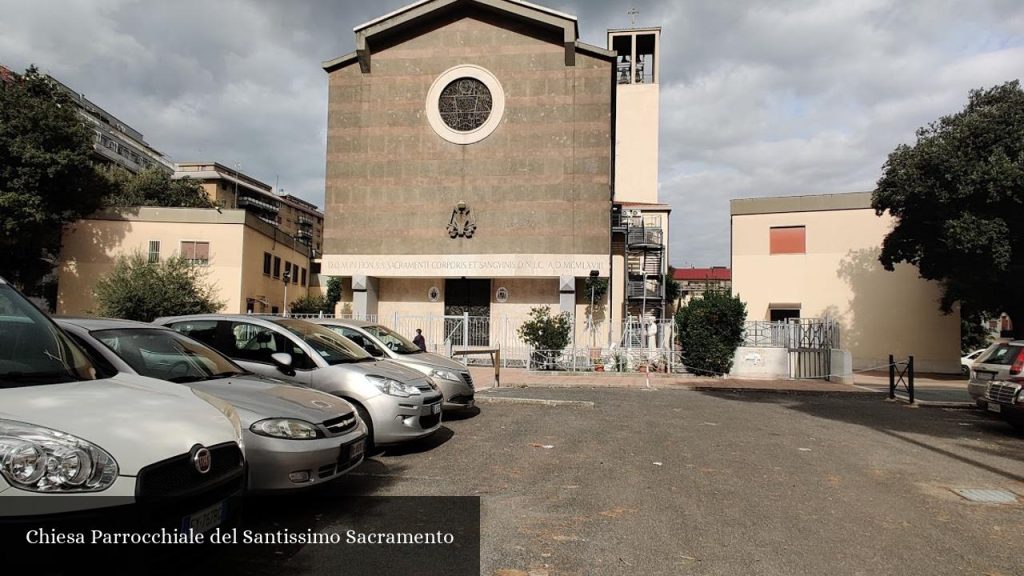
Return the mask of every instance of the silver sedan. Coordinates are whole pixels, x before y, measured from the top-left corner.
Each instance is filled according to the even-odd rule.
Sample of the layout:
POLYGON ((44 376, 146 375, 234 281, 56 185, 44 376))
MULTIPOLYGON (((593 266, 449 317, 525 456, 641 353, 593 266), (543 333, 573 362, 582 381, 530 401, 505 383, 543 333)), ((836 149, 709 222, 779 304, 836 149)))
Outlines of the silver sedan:
POLYGON ((369 428, 368 444, 394 444, 421 439, 440 429, 443 397, 436 384, 422 373, 388 361, 379 361, 348 339, 326 328, 303 320, 275 317, 244 315, 210 314, 156 319, 155 323, 168 326, 210 345, 251 371, 303 385, 341 397, 352 403, 369 428))
POLYGON ((88 318, 58 318, 56 322, 98 361, 118 372, 133 373, 181 384, 222 399, 233 405, 241 421, 245 456, 249 466, 248 488, 255 491, 303 488, 336 478, 359 465, 364 458, 367 429, 350 404, 340 398, 249 373, 214 350, 171 329, 131 321, 88 318))

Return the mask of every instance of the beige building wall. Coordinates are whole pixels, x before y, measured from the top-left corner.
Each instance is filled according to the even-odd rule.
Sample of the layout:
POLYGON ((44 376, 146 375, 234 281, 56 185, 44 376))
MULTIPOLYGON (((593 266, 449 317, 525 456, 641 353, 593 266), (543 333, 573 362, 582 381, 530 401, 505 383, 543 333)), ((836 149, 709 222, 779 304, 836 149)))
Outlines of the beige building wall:
POLYGON ((940 286, 919 278, 916 267, 900 264, 893 273, 884 270, 878 260, 881 244, 894 222, 888 214, 878 218, 870 207, 870 193, 805 197, 739 200, 732 203, 732 249, 733 293, 747 304, 748 320, 769 320, 772 305, 799 304, 801 317, 835 317, 841 324, 841 348, 851 351, 855 369, 887 365, 889 353, 903 359, 913 354, 919 371, 951 373, 959 372, 959 313, 944 315, 938 309, 940 286), (769 241, 771 227, 805 226, 806 254, 770 254, 769 241), (829 209, 841 205, 845 209, 829 209))
MULTIPOLYGON (((207 280, 217 289, 217 297, 224 302, 223 312, 241 313, 246 311, 246 298, 260 296, 269 304, 263 311, 270 312, 270 305, 282 306, 285 289, 281 280, 262 275, 264 251, 306 268, 308 277, 308 257, 302 252, 293 250, 283 235, 276 237, 260 231, 261 227, 270 228, 239 210, 216 210, 177 208, 147 208, 102 213, 68 226, 64 232, 62 253, 58 271, 58 290, 57 313, 62 314, 90 314, 97 310, 92 290, 99 278, 113 269, 117 257, 138 251, 148 256, 150 241, 160 241, 160 259, 179 254, 182 241, 209 242, 210 259, 205 268, 208 273, 207 280)), ((300 285, 289 285, 288 300, 292 301, 306 292, 300 285)))
POLYGON ((615 201, 622 202, 658 203, 659 121, 659 103, 660 93, 659 84, 622 84, 617 86, 615 169, 615 201))
POLYGON ((208 197, 223 208, 234 209, 239 208, 238 196, 250 195, 278 207, 278 211, 273 218, 281 231, 297 239, 308 241, 311 247, 319 253, 321 249, 323 236, 323 213, 291 196, 276 194, 271 186, 245 174, 215 162, 183 162, 176 165, 175 178, 190 178, 198 182, 208 197))
MULTIPOLYGON (((347 257, 425 255, 607 255, 611 150, 611 59, 577 50, 574 66, 567 66, 561 36, 556 42, 476 11, 469 17, 435 23, 373 52, 370 72, 365 74, 355 62, 329 70, 329 96, 324 245, 324 273, 341 275, 402 276, 381 270, 358 270, 347 257), (433 81, 450 67, 470 64, 484 68, 498 78, 506 100, 501 124, 482 141, 467 145, 454 144, 436 134, 427 120, 427 95, 433 81), (465 201, 477 219, 474 237, 450 239, 445 230, 457 202, 465 201)), ((494 277, 497 273, 469 268, 456 276, 494 277)))
POLYGON ((292 248, 290 243, 280 241, 283 239, 269 236, 254 228, 246 227, 244 233, 241 298, 239 309, 230 311, 246 312, 249 298, 254 300, 253 313, 271 312, 275 306, 281 311, 287 296, 288 305, 309 293, 310 276, 310 261, 306 253, 292 248), (282 259, 282 277, 285 263, 297 265, 300 271, 298 278, 292 278, 287 287, 287 294, 283 278, 273 278, 273 260, 276 256, 282 259), (271 255, 271 274, 264 273, 262 255, 266 253, 271 255), (305 271, 305 285, 302 279, 302 271, 305 271))

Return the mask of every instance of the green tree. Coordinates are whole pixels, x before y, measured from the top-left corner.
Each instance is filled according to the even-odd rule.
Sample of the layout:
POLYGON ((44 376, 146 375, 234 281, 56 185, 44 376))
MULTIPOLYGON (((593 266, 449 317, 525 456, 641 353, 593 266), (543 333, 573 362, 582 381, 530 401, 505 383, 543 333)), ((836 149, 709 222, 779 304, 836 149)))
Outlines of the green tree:
POLYGON ((983 323, 984 315, 977 313, 971 313, 961 309, 961 352, 965 355, 971 352, 988 346, 990 341, 989 332, 983 323))
POLYGON ((550 307, 545 306, 531 308, 530 319, 523 323, 517 331, 518 336, 535 350, 534 355, 534 360, 539 361, 547 368, 550 364, 550 357, 535 351, 551 351, 560 353, 569 343, 571 326, 569 314, 563 312, 555 316, 551 315, 550 307))
POLYGON ((33 291, 40 279, 51 271, 60 251, 63 226, 93 212, 101 207, 106 189, 91 160, 93 135, 83 122, 68 96, 54 81, 31 67, 22 74, 0 79, 0 251, 4 255, 0 262, 0 274, 26 290, 33 291))
POLYGON ((588 276, 585 281, 585 288, 584 295, 589 305, 590 300, 592 295, 595 307, 600 306, 607 292, 608 286, 608 279, 604 278, 588 276))
POLYGON ((134 174, 119 166, 111 166, 101 169, 110 189, 105 202, 106 206, 115 207, 146 206, 175 207, 213 208, 217 206, 204 191, 198 182, 190 178, 172 179, 170 173, 157 168, 150 168, 134 174))
POLYGON ((679 340, 682 348, 685 365, 699 375, 722 375, 728 373, 731 369, 736 350, 743 341, 743 329, 746 316, 746 305, 737 297, 718 291, 710 291, 701 296, 691 300, 677 311, 675 319, 679 340))
POLYGON ((873 196, 872 206, 879 215, 887 211, 897 220, 894 229, 886 236, 879 260, 888 271, 901 261, 917 266, 921 277, 941 283, 943 290, 939 308, 948 314, 959 301, 962 310, 996 316, 1005 311, 1013 321, 1017 337, 1024 337, 1024 228, 1024 110, 1024 91, 1017 80, 985 90, 971 90, 965 109, 918 129, 914 146, 900 145, 890 154, 873 196))
POLYGON ((335 306, 341 299, 342 295, 342 286, 340 277, 330 277, 327 282, 326 298, 330 306, 332 313, 335 306))
POLYGON ((325 295, 307 295, 297 299, 290 304, 289 308, 289 312, 295 314, 302 314, 333 313, 334 306, 325 295))
POLYGON ((149 262, 148 257, 140 252, 119 257, 112 271, 100 278, 93 291, 98 306, 96 313, 101 316, 149 322, 160 316, 208 313, 219 311, 225 303, 217 299, 215 288, 206 282, 206 267, 191 264, 186 258, 176 256, 157 262, 149 262))
POLYGON ((673 305, 678 299, 681 293, 681 284, 673 278, 673 270, 670 266, 668 274, 663 275, 663 280, 665 288, 665 300, 668 305, 673 305))

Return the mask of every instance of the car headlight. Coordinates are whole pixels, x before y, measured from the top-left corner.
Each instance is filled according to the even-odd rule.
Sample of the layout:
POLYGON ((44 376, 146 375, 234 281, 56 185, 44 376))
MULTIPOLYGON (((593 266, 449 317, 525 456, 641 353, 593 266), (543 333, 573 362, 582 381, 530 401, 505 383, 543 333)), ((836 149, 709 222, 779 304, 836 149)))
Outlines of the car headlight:
POLYGON ((441 370, 435 369, 431 371, 431 376, 455 382, 462 382, 461 378, 456 374, 448 370, 441 370))
POLYGON ((11 486, 34 492, 95 492, 104 490, 110 487, 118 475, 118 466, 113 457, 98 446, 75 436, 47 428, 14 421, 0 419, 0 473, 11 486))
POLYGON ((389 395, 399 397, 408 397, 421 394, 420 390, 414 386, 405 384, 392 379, 380 376, 368 375, 367 378, 382 392, 389 395))
POLYGON ((321 437, 321 433, 316 426, 308 422, 300 420, 287 418, 272 418, 255 422, 250 428, 252 432, 259 435, 285 439, 314 439, 321 437))

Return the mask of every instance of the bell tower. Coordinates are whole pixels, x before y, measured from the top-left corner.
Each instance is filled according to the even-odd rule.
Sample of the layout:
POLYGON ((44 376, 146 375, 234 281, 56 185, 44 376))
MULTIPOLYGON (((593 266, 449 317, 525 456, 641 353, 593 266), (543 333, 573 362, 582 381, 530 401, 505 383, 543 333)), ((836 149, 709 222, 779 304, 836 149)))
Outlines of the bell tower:
POLYGON ((615 202, 658 203, 658 181, 660 74, 660 27, 634 28, 608 30, 607 36, 608 48, 617 52, 615 75, 616 89, 615 138, 615 173, 614 178, 615 202))

